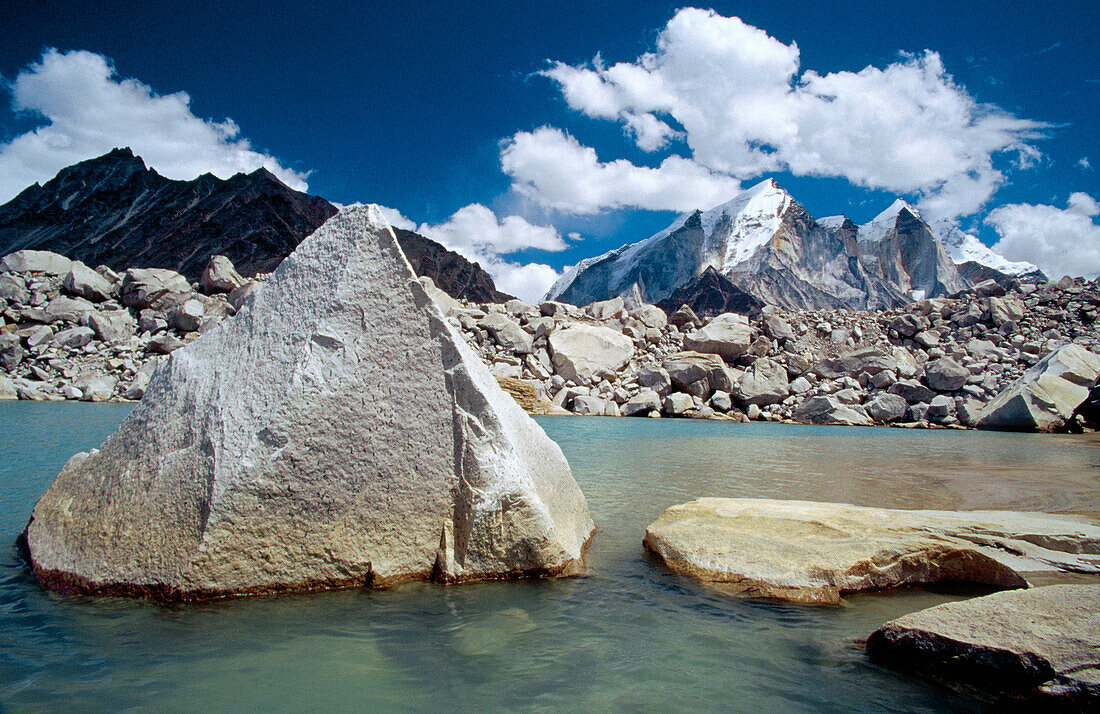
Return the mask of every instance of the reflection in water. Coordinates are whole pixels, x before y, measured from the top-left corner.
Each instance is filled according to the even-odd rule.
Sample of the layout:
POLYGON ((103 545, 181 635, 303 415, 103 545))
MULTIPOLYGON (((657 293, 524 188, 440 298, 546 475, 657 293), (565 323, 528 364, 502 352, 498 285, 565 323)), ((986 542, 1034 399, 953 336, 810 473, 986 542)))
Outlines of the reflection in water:
POLYGON ((818 608, 737 598, 671 574, 645 560, 640 541, 646 525, 668 506, 699 496, 794 498, 907 508, 1000 508, 1100 512, 1100 444, 1095 438, 759 425, 642 419, 542 418, 539 423, 561 444, 587 496, 599 530, 589 551, 589 577, 557 581, 476 584, 447 588, 417 583, 386 591, 351 591, 163 607, 117 599, 68 598, 44 592, 30 578, 11 545, 36 499, 72 451, 97 445, 127 411, 125 407, 72 404, 0 404, 0 486, 0 536, 7 539, 0 564, 0 708, 88 710, 142 708, 184 712, 198 709, 331 710, 607 710, 658 711, 703 709, 944 711, 974 707, 937 688, 870 666, 855 643, 887 619, 969 593, 913 591, 855 597, 839 608, 818 608))

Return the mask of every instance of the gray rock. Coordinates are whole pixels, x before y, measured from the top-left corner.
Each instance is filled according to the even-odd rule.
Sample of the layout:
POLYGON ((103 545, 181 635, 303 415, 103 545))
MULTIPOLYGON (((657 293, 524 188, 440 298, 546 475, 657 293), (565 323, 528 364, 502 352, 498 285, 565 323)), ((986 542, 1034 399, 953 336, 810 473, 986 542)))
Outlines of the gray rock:
POLYGON ((630 311, 630 315, 641 322, 648 329, 653 329, 662 330, 667 324, 668 320, 664 311, 660 308, 654 305, 648 304, 641 304, 630 311))
POLYGON ((849 375, 853 376, 863 372, 873 375, 885 370, 897 370, 898 362, 893 356, 874 348, 864 348, 847 353, 834 358, 823 360, 812 367, 811 371, 822 379, 834 379, 849 375))
POLYGON ((755 404, 761 406, 782 402, 788 396, 789 388, 786 369, 777 361, 762 357, 752 363, 738 381, 734 388, 733 395, 738 401, 744 404, 755 404))
POLYGON ((616 297, 609 300, 595 302, 590 304, 585 307, 585 312, 592 317, 598 320, 605 320, 620 319, 625 313, 624 302, 621 297, 616 297))
POLYGON ((64 288, 71 293, 95 302, 102 302, 110 299, 114 291, 114 285, 98 273, 79 261, 73 261, 71 269, 66 275, 63 282, 64 288))
POLYGON ((232 290, 229 294, 229 302, 235 311, 240 311, 245 303, 260 287, 260 283, 250 280, 243 285, 232 290))
POLYGON ((62 347, 72 349, 79 349, 90 343, 94 339, 95 335, 94 331, 90 328, 81 326, 77 326, 56 333, 51 340, 50 344, 57 347, 62 347))
POLYGON ((204 303, 195 298, 190 298, 169 310, 167 314, 167 321, 169 326, 181 332, 194 332, 199 330, 203 323, 205 315, 204 303))
POLYGON ((800 395, 809 392, 813 388, 810 382, 804 377, 799 377, 789 383, 788 389, 790 394, 800 395))
POLYGON ((685 336, 683 344, 685 350, 718 355, 728 361, 736 360, 748 350, 752 340, 752 334, 750 324, 745 316, 733 313, 725 313, 715 318, 709 323, 685 336))
POLYGON ((9 254, 0 259, 0 273, 10 272, 23 273, 29 272, 40 273, 61 277, 67 274, 72 269, 72 261, 65 257, 48 251, 30 250, 20 250, 9 254))
POLYGON ((606 410, 606 403, 601 399, 597 397, 589 395, 579 395, 574 398, 572 404, 572 412, 579 415, 588 415, 603 416, 606 410))
POLYGON ((673 393, 664 398, 663 405, 663 412, 670 415, 682 415, 695 406, 693 399, 690 395, 683 393, 673 393))
POLYGON ((299 245, 237 318, 176 353, 154 377, 143 400, 98 451, 73 457, 37 504, 24 536, 35 575, 47 587, 170 599, 384 584, 432 577, 448 582, 527 575, 556 575, 577 573, 593 525, 584 499, 560 450, 502 389, 443 316, 415 278, 380 210, 373 207, 344 209, 299 245))
POLYGON ((955 409, 955 403, 954 399, 945 395, 938 395, 929 402, 926 418, 932 421, 941 421, 954 415, 955 409))
POLYGON ((999 328, 1010 322, 1014 323, 1019 321, 1024 315, 1025 308, 1022 302, 1016 299, 1012 298, 991 297, 989 300, 989 308, 990 318, 994 324, 999 328))
POLYGON ((57 322, 78 323, 83 316, 95 310, 95 306, 90 302, 81 298, 71 298, 64 296, 59 296, 50 302, 45 309, 45 317, 47 322, 53 323, 57 322))
POLYGON ((683 305, 668 317, 668 323, 677 327, 682 331, 689 329, 693 329, 702 325, 702 321, 692 309, 687 305, 683 305))
POLYGON ((192 295, 191 285, 184 276, 172 270, 153 268, 144 269, 130 268, 125 273, 120 290, 120 300, 124 305, 138 309, 150 308, 163 313, 185 301, 192 295))
POLYGON ((686 351, 672 354, 661 364, 669 376, 673 386, 681 390, 694 393, 704 399, 717 390, 733 393, 735 382, 732 374, 718 355, 686 351), (693 385, 701 385, 692 392, 693 385))
POLYGON ((34 348, 41 344, 48 342, 54 334, 52 328, 46 325, 38 325, 31 328, 26 335, 26 343, 29 348, 34 348))
POLYGON ((1072 343, 1060 348, 1039 361, 1015 382, 989 402, 977 416, 977 428, 1047 431, 1053 431, 1062 427, 1075 411, 1088 397, 1090 389, 1100 376, 1100 356, 1072 343))
POLYGON ((923 402, 929 402, 936 394, 926 386, 914 380, 904 379, 896 382, 889 387, 888 393, 897 395, 906 400, 907 403, 912 404, 923 402))
POLYGON ((25 304, 29 302, 30 298, 30 294, 24 282, 20 276, 10 273, 0 273, 0 298, 16 304, 25 304))
POLYGON ((906 415, 908 408, 908 402, 898 395, 879 392, 871 396, 863 405, 864 411, 875 421, 886 423, 899 421, 906 415))
POLYGON ((248 281, 237 272, 231 260, 223 255, 213 255, 209 260, 200 277, 200 287, 207 293, 227 293, 246 284, 248 281))
POLYGON ((872 421, 861 407, 844 405, 834 397, 829 395, 821 395, 805 399, 794 411, 792 417, 795 421, 814 424, 865 425, 871 425, 872 421))
POLYGON ((163 354, 167 355, 184 346, 183 342, 174 336, 167 334, 162 334, 154 337, 147 342, 147 349, 151 352, 157 354, 163 354))
POLYGON ((8 378, 0 375, 0 401, 18 400, 19 396, 14 383, 8 378))
POLYGON ((659 367, 653 368, 647 367, 639 370, 636 375, 638 383, 641 387, 648 388, 656 392, 659 396, 663 397, 671 391, 671 379, 669 373, 663 368, 659 367))
POLYGON ((641 390, 627 401, 622 407, 621 412, 622 416, 646 416, 653 412, 660 412, 662 405, 661 397, 654 391, 646 388, 641 390))
POLYGON ((896 318, 889 323, 888 329, 897 332, 900 337, 912 337, 920 331, 927 329, 931 326, 931 321, 923 315, 907 313, 896 318))
POLYGON ((927 383, 932 389, 943 392, 956 391, 962 387, 970 376, 970 371, 960 365, 951 358, 944 357, 929 362, 925 367, 927 383))
POLYGON ((997 593, 964 601, 946 603, 890 621, 868 638, 867 649, 871 659, 893 668, 913 671, 985 692, 1015 709, 1024 705, 1032 709, 1094 711, 1100 706, 1100 664, 1096 654, 1100 647, 1100 585, 1058 585, 997 593))
POLYGON ((113 343, 126 341, 135 334, 135 321, 127 310, 112 310, 110 311, 96 311, 89 314, 89 326, 94 331, 96 338, 104 342, 113 343))
POLYGON ((16 335, 8 333, 0 333, 0 368, 10 373, 14 371, 23 360, 26 355, 26 350, 23 348, 21 339, 16 335))
POLYGON ((710 407, 719 412, 729 412, 733 407, 732 399, 731 395, 726 392, 718 390, 710 398, 708 402, 710 407))
POLYGON ((772 312, 765 312, 762 317, 763 324, 766 334, 781 344, 796 339, 796 335, 788 322, 772 312))
POLYGON ((118 382, 118 378, 112 375, 101 375, 76 383, 76 388, 80 390, 82 394, 79 398, 83 401, 98 402, 102 402, 110 400, 113 395, 118 382))
POLYGON ((489 332, 497 344, 516 354, 529 354, 533 348, 533 337, 522 329, 514 319, 502 313, 491 313, 477 321, 477 326, 489 332))
POLYGON ((626 365, 634 353, 633 340, 607 327, 575 323, 553 332, 549 338, 552 363, 558 374, 579 384, 588 384, 599 373, 605 371, 616 372, 626 365))

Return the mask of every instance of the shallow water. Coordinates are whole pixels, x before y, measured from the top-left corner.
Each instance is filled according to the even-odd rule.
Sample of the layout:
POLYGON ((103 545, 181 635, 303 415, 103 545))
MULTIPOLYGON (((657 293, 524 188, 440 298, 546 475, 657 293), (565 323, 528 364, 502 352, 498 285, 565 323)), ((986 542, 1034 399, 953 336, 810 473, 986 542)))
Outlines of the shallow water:
POLYGON ((36 500, 71 453, 98 445, 128 411, 127 405, 0 403, 0 704, 0 710, 266 710, 564 710, 969 711, 978 706, 939 688, 869 665, 855 642, 889 618, 962 596, 918 590, 852 598, 841 608, 814 608, 731 597, 668 573, 645 559, 640 542, 646 525, 668 506, 701 495, 845 501, 864 505, 937 508, 1000 508, 1100 512, 1100 442, 1096 438, 635 419, 539 418, 568 456, 600 529, 588 552, 588 578, 443 587, 418 583, 386 591, 351 591, 163 607, 128 600, 63 597, 39 589, 17 556, 14 541, 36 500))

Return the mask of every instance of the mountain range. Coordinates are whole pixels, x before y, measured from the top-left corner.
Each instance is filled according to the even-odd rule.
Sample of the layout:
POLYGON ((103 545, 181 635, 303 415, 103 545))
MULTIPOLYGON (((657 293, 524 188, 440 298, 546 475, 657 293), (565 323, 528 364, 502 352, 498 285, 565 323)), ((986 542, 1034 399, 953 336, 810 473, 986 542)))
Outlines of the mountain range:
MULTIPOLYGON (((0 256, 22 249, 50 250, 93 266, 104 264, 117 271, 133 267, 171 268, 196 281, 212 254, 227 255, 244 276, 272 271, 300 242, 339 210, 323 198, 294 191, 264 168, 223 180, 208 173, 186 182, 163 177, 127 148, 119 148, 99 157, 68 166, 47 183, 32 185, 0 208, 0 256)), ((479 266, 429 239, 408 231, 395 230, 400 243, 414 269, 453 296, 477 302, 500 302, 511 297, 497 290, 490 276, 479 266)))
POLYGON ((869 222, 859 226, 843 215, 816 219, 770 178, 738 194, 733 200, 706 211, 696 211, 679 216, 669 227, 644 240, 580 262, 557 281, 546 297, 580 305, 621 295, 629 302, 671 303, 675 296, 692 296, 704 311, 711 311, 708 304, 731 300, 732 287, 762 303, 793 309, 885 309, 923 298, 953 294, 984 278, 1038 280, 1045 277, 1033 264, 1009 262, 949 222, 926 223, 917 209, 900 199, 869 222))

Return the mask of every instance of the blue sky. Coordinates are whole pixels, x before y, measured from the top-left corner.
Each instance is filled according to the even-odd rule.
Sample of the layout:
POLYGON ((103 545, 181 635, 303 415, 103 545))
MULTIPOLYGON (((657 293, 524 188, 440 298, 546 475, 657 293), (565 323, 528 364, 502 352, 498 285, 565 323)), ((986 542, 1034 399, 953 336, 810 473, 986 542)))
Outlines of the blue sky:
POLYGON ((1095 3, 712 3, 713 13, 678 13, 679 3, 301 3, 51 3, 10 1, 0 8, 0 26, 14 28, 0 48, 0 191, 48 178, 62 166, 125 140, 164 174, 184 179, 208 169, 222 176, 263 164, 333 202, 376 202, 394 208, 427 233, 486 264, 508 286, 543 284, 565 265, 660 230, 683 208, 718 203, 763 177, 773 176, 816 216, 844 212, 858 222, 868 221, 899 193, 934 213, 957 214, 961 224, 1016 258, 1048 263, 1054 270, 1100 271, 1100 231, 1095 224, 1100 149, 1096 118, 1100 113, 1100 10, 1095 3))

